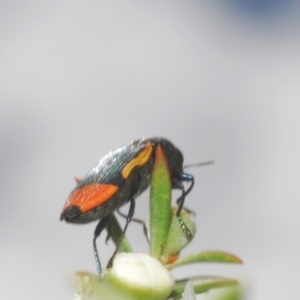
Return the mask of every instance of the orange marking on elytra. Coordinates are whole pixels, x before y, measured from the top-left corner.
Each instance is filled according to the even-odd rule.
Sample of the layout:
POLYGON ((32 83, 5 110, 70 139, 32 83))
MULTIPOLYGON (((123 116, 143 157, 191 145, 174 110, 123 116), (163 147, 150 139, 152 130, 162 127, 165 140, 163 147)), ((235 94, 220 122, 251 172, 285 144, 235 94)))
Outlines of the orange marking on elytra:
POLYGON ((123 168, 122 173, 123 178, 126 179, 128 178, 134 168, 136 167, 145 165, 149 160, 153 150, 152 144, 149 141, 145 147, 138 155, 137 157, 133 159, 123 168))
POLYGON ((63 211, 69 207, 73 205, 79 207, 82 213, 85 213, 99 206, 110 199, 118 190, 117 186, 110 184, 98 184, 90 184, 83 187, 75 190, 70 196, 63 210, 63 211))

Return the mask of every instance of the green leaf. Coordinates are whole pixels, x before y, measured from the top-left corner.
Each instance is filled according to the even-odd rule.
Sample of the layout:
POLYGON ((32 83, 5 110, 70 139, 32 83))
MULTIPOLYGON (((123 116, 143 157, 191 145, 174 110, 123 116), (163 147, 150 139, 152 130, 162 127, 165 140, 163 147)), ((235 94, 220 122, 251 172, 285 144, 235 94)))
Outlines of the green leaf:
POLYGON ((182 228, 181 224, 180 224, 176 215, 177 210, 177 206, 171 208, 171 220, 170 225, 165 243, 162 251, 162 255, 160 259, 164 264, 172 263, 172 258, 178 259, 180 253, 192 240, 196 233, 196 225, 193 214, 190 213, 184 209, 182 210, 180 215, 183 221, 188 228, 191 233, 191 238, 187 237, 182 228))
POLYGON ((150 255, 158 259, 160 258, 169 230, 170 220, 171 191, 172 188, 169 169, 167 160, 161 147, 158 145, 157 147, 151 181, 150 190, 150 255))
POLYGON ((238 281, 231 279, 220 277, 196 276, 198 277, 193 277, 184 279, 176 282, 172 291, 168 299, 180 299, 185 288, 186 282, 190 281, 196 294, 204 293, 214 288, 229 287, 238 287, 239 285, 238 281))
POLYGON ((189 255, 181 258, 176 261, 172 264, 168 265, 167 268, 170 269, 183 265, 188 264, 202 262, 212 262, 225 263, 242 264, 242 260, 237 257, 234 255, 225 252, 217 251, 204 251, 206 252, 201 252, 189 255))
POLYGON ((242 298, 242 293, 240 289, 230 289, 230 291, 223 292, 220 297, 216 298, 219 300, 241 300, 242 298))

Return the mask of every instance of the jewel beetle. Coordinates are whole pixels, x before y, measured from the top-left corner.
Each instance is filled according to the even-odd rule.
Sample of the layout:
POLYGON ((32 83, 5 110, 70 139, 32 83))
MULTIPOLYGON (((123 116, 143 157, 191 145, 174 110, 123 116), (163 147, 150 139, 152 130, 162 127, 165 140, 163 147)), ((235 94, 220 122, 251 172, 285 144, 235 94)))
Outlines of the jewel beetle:
POLYGON ((93 247, 98 272, 101 274, 102 270, 96 244, 96 240, 103 230, 108 226, 112 216, 121 206, 130 201, 130 206, 126 219, 126 223, 122 233, 122 237, 113 255, 109 261, 107 268, 112 267, 114 257, 118 251, 121 241, 125 234, 127 228, 134 215, 136 197, 138 196, 149 187, 153 168, 156 150, 159 145, 163 150, 168 162, 171 180, 173 189, 179 189, 183 192, 177 201, 178 207, 176 214, 183 230, 187 235, 191 234, 180 217, 180 213, 183 207, 186 195, 191 191, 194 185, 194 176, 184 173, 183 168, 183 156, 180 150, 173 145, 169 140, 163 138, 153 137, 136 140, 127 145, 122 146, 110 152, 100 160, 86 176, 81 180, 77 180, 77 185, 70 195, 64 206, 59 219, 67 222, 83 224, 98 220, 99 221, 94 232, 93 247), (190 182, 189 186, 186 190, 182 182, 190 182))

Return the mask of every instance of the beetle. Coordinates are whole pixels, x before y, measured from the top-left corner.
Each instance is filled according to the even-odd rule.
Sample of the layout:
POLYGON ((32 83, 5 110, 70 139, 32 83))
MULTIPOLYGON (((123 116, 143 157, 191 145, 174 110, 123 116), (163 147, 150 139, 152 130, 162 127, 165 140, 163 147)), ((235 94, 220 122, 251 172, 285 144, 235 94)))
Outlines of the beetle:
POLYGON ((173 145, 168 139, 157 137, 137 139, 129 144, 115 149, 102 158, 82 180, 77 180, 77 185, 70 195, 64 206, 59 219, 67 222, 83 224, 99 220, 94 232, 93 247, 96 263, 99 274, 101 274, 102 270, 96 244, 96 239, 109 224, 112 216, 121 206, 130 201, 130 206, 126 219, 126 223, 119 243, 116 247, 115 251, 106 268, 112 267, 114 257, 118 251, 122 240, 124 238, 127 228, 133 217, 135 208, 135 198, 149 187, 157 146, 161 147, 167 159, 173 189, 179 189, 183 192, 177 201, 178 207, 176 214, 182 229, 186 235, 191 235, 190 231, 185 225, 180 216, 186 195, 191 191, 194 185, 194 176, 184 173, 183 168, 183 156, 180 150, 173 145), (189 186, 186 190, 182 182, 190 182, 189 186))

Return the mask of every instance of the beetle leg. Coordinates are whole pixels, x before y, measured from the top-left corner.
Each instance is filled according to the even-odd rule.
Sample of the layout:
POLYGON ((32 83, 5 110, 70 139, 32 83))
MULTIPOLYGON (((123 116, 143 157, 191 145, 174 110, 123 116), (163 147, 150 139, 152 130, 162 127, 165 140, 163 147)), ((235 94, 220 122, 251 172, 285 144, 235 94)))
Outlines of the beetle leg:
POLYGON ((172 179, 172 182, 173 188, 180 189, 182 191, 182 195, 176 200, 177 206, 178 204, 178 208, 176 214, 178 216, 179 216, 181 211, 183 207, 185 195, 185 191, 184 186, 181 181, 176 179, 172 179))
POLYGON ((187 181, 191 183, 188 189, 187 190, 186 192, 185 190, 185 196, 191 191, 194 185, 194 177, 192 175, 184 173, 180 174, 180 175, 178 179, 179 180, 182 182, 183 181, 187 181))
POLYGON ((173 188, 181 189, 182 193, 182 194, 177 200, 178 210, 177 208, 176 216, 184 233, 185 233, 188 238, 189 238, 193 237, 189 229, 185 224, 181 217, 180 218, 180 214, 184 205, 185 197, 191 190, 193 187, 194 183, 194 179, 192 175, 186 174, 180 174, 180 178, 172 178, 172 182, 173 188), (190 181, 191 183, 188 189, 185 192, 184 186, 181 181, 190 181))
POLYGON ((107 265, 107 268, 111 268, 113 265, 113 261, 115 256, 118 252, 123 239, 124 239, 125 234, 128 226, 129 224, 132 220, 134 214, 135 208, 135 200, 133 197, 130 201, 130 205, 127 217, 126 218, 126 223, 121 236, 119 240, 119 242, 114 252, 107 265))
MULTIPOLYGON (((142 224, 143 228, 143 232, 147 239, 148 243, 150 243, 149 237, 148 234, 148 229, 146 224, 145 221, 139 218, 132 217, 132 221, 142 224)), ((127 215, 121 212, 119 208, 117 211, 118 214, 124 218, 127 218, 127 215)))
POLYGON ((177 202, 178 208, 176 213, 177 217, 179 216, 184 205, 185 198, 189 193, 192 189, 194 185, 194 177, 191 175, 182 173, 178 178, 172 178, 172 182, 173 188, 176 188, 181 190, 182 191, 182 195, 178 198, 176 202, 177 202), (182 183, 182 181, 187 181, 191 182, 191 183, 187 190, 185 192, 184 186, 182 183))
POLYGON ((107 235, 105 241, 106 244, 108 244, 108 242, 111 237, 111 222, 109 222, 106 228, 107 228, 107 235))
POLYGON ((102 272, 101 264, 100 261, 97 249, 96 242, 97 236, 98 238, 104 228, 105 229, 109 223, 111 219, 112 215, 108 215, 100 220, 95 229, 94 234, 93 243, 93 247, 96 264, 97 269, 99 274, 103 273, 102 272))

